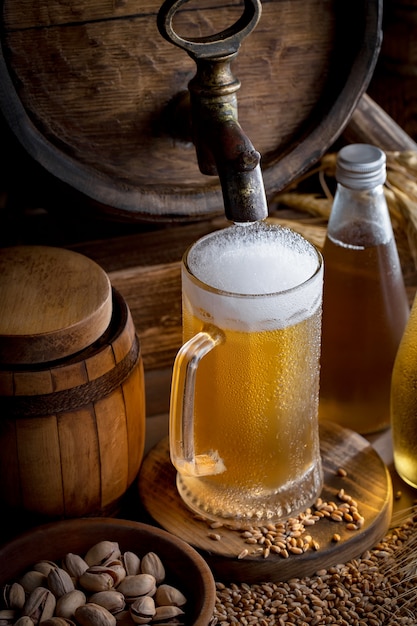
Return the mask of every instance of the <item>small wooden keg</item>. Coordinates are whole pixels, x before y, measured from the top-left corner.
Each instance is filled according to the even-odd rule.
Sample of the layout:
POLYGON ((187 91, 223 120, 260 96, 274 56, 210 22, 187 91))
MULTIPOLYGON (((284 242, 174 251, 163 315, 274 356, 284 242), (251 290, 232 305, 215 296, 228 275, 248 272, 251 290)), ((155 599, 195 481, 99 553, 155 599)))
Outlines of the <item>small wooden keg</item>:
POLYGON ((123 496, 137 475, 143 456, 145 432, 144 374, 139 342, 128 306, 120 294, 112 288, 106 273, 96 263, 80 254, 63 249, 41 246, 17 246, 0 251, 0 506, 13 514, 24 512, 40 519, 51 519, 115 514, 123 496))

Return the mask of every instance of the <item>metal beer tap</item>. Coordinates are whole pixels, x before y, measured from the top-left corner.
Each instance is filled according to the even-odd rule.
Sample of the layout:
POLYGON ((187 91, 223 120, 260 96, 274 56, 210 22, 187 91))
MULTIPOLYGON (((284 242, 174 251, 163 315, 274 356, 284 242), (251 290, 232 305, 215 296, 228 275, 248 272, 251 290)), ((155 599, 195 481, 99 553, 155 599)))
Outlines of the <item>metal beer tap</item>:
POLYGON ((257 25, 261 12, 261 0, 245 0, 243 14, 232 26, 214 35, 185 39, 177 34, 173 27, 174 13, 188 0, 166 0, 159 11, 157 21, 159 31, 164 38, 186 51, 197 64, 197 73, 188 85, 191 104, 191 115, 193 138, 200 171, 207 175, 218 175, 220 180, 226 217, 233 222, 252 222, 264 219, 268 214, 264 183, 260 164, 261 156, 255 149, 238 122, 238 109, 236 92, 240 87, 240 81, 233 75, 231 64, 237 55, 242 41, 257 25))

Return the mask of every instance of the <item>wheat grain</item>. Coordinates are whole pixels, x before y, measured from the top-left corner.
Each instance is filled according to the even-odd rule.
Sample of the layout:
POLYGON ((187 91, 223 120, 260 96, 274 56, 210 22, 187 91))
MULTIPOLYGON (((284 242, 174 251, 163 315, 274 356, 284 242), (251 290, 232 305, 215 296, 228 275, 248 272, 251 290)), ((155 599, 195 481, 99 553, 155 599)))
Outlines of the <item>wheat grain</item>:
POLYGON ((359 558, 318 571, 312 577, 296 578, 283 582, 271 582, 248 585, 231 583, 227 585, 219 581, 216 584, 217 592, 215 609, 211 625, 225 626, 229 624, 255 623, 261 626, 289 625, 293 624, 313 626, 331 625, 384 626, 414 626, 417 622, 417 521, 416 506, 393 517, 393 528, 373 549, 365 551, 359 558), (257 619, 250 622, 251 616, 257 619))

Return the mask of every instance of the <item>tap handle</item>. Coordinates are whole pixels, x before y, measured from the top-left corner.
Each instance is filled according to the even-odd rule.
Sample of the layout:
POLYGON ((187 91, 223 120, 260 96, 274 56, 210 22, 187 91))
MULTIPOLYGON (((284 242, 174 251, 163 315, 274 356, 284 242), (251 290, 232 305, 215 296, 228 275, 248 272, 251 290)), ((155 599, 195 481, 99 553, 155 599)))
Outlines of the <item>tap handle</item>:
POLYGON ((261 0, 244 0, 244 10, 240 18, 232 25, 219 33, 203 37, 192 37, 185 39, 175 32, 173 25, 173 18, 176 12, 187 0, 166 0, 160 8, 157 18, 157 23, 160 34, 167 40, 188 52, 195 59, 206 59, 222 57, 232 55, 238 52, 241 42, 256 26, 261 15, 261 0))

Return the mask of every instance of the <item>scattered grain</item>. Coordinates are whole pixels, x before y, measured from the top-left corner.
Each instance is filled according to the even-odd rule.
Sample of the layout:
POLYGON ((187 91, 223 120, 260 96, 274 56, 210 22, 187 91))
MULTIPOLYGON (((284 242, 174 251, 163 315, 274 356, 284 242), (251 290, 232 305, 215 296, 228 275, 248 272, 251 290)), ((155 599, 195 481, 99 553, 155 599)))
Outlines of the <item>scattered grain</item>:
MULTIPOLYGON (((336 625, 349 626, 353 624, 360 626, 414 626, 417 622, 416 592, 417 580, 417 514, 413 509, 413 515, 406 518, 375 546, 355 559, 318 571, 312 577, 296 578, 284 582, 251 584, 253 585, 216 582, 217 591, 216 604, 211 626, 225 626, 232 624, 267 626, 283 625, 314 626, 336 625)), ((304 539, 314 550, 314 540, 311 535, 305 535, 304 539)))
MULTIPOLYGON (((211 530, 222 528, 239 533, 243 544, 236 557, 242 559, 242 553, 246 556, 249 552, 247 546, 254 546, 250 554, 265 559, 272 554, 284 558, 295 557, 302 554, 311 548, 316 551, 320 550, 320 545, 311 534, 314 526, 322 520, 327 519, 336 524, 344 524, 345 528, 352 532, 361 528, 365 524, 365 519, 358 510, 356 501, 342 489, 335 491, 338 502, 332 501, 326 501, 319 497, 313 505, 295 517, 276 523, 269 523, 260 526, 250 525, 241 526, 224 524, 205 519, 200 516, 194 518, 205 522, 211 530), (307 527, 310 533, 305 532, 307 527)), ((214 541, 221 541, 221 535, 210 531, 207 536, 214 541)), ((328 543, 333 542, 338 533, 333 534, 329 529, 328 543)))
POLYGON ((243 549, 238 556, 238 559, 242 559, 246 557, 247 556, 249 552, 248 549, 243 549))
POLYGON ((210 528, 215 529, 217 529, 223 527, 223 523, 218 521, 217 521, 210 523, 210 528))

